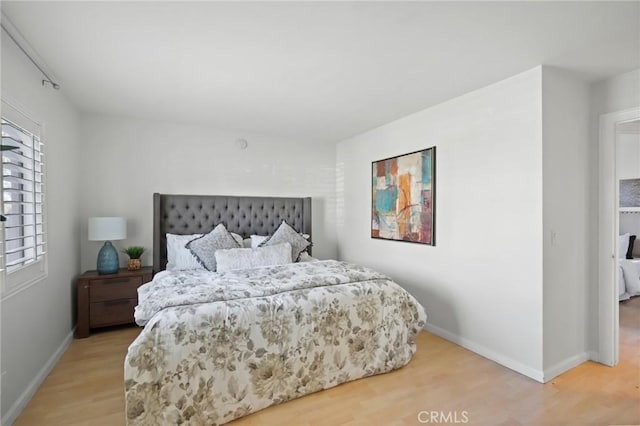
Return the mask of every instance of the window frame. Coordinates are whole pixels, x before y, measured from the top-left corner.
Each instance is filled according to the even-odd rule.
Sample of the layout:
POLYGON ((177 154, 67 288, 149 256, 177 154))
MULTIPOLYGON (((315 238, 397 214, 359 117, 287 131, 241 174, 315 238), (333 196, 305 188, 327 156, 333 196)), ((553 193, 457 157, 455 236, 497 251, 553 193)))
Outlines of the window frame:
MULTIPOLYGON (((42 155, 41 164, 42 170, 37 173, 42 173, 41 186, 41 203, 33 202, 34 209, 33 213, 23 213, 27 215, 31 214, 33 218, 33 231, 35 259, 31 262, 19 266, 10 271, 7 270, 6 263, 7 259, 5 221, 0 227, 0 275, 2 279, 0 291, 1 299, 3 300, 21 292, 48 277, 48 249, 49 243, 47 221, 47 166, 46 145, 43 135, 44 126, 21 109, 2 99, 1 115, 2 119, 38 138, 40 145, 40 151, 42 155), (43 243, 43 253, 38 257, 38 237, 36 216, 39 214, 42 218, 41 231, 43 243), (36 205, 41 205, 41 213, 37 212, 36 205)), ((0 187, 0 211, 4 212, 4 167, 0 166, 3 177, 2 189, 0 187)), ((33 170, 32 182, 33 186, 32 192, 34 197, 36 193, 36 170, 33 170)), ((35 146, 30 148, 35 152, 35 146)))

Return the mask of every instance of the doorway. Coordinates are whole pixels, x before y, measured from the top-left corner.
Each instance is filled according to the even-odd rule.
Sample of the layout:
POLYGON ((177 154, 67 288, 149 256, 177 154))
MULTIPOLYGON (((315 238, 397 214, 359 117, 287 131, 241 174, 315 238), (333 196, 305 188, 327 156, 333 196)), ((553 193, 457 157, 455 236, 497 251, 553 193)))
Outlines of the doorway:
POLYGON ((632 109, 603 115, 600 119, 599 146, 599 225, 598 264, 599 268, 598 279, 598 311, 599 315, 598 326, 598 361, 609 366, 615 366, 619 360, 619 293, 618 284, 621 279, 618 258, 621 251, 619 247, 620 215, 618 169, 616 162, 620 130, 635 126, 634 122, 640 120, 640 108, 632 109))
POLYGON ((619 183, 618 208, 618 280, 617 284, 619 303, 619 362, 635 358, 638 351, 637 344, 640 333, 640 296, 640 241, 635 245, 635 241, 640 235, 640 119, 619 123, 616 127, 616 176, 619 183))

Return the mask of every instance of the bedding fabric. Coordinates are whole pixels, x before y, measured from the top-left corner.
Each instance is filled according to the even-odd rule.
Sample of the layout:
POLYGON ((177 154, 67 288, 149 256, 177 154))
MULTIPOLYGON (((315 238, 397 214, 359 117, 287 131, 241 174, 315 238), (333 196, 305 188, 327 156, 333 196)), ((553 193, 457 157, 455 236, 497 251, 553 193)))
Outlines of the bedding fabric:
POLYGON ((628 259, 619 259, 619 265, 622 269, 622 273, 619 277, 620 282, 624 282, 624 287, 625 291, 628 296, 636 296, 640 295, 640 259, 626 260, 628 259))
POLYGON ((414 338, 427 321, 424 309, 412 296, 387 277, 370 269, 338 261, 316 261, 217 273, 202 271, 160 272, 152 282, 139 287, 139 304, 135 310, 136 321, 146 327, 129 348, 125 361, 125 383, 127 423, 131 425, 166 424, 222 424, 260 409, 352 380, 393 370, 408 364, 416 349, 414 338))
POLYGON ((267 247, 263 247, 254 249, 248 248, 242 248, 219 250, 215 253, 217 267, 216 272, 222 272, 232 270, 247 269, 259 267, 279 265, 292 263, 291 254, 291 245, 287 243, 267 247))
POLYGON ((630 299, 629 295, 626 291, 626 286, 623 268, 620 264, 619 266, 618 285, 618 293, 619 301, 624 301, 630 299))

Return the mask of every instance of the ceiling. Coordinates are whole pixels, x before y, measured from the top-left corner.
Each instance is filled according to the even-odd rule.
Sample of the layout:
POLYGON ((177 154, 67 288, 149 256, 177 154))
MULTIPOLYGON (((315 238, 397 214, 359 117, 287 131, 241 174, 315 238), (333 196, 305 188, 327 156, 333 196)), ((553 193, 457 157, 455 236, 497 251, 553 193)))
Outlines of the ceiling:
POLYGON ((56 75, 66 96, 82 111, 213 126, 224 129, 240 129, 247 132, 335 142, 383 124, 542 64, 573 70, 589 82, 603 79, 640 67, 640 2, 305 2, 24 2, 2 1, 2 10, 56 75))

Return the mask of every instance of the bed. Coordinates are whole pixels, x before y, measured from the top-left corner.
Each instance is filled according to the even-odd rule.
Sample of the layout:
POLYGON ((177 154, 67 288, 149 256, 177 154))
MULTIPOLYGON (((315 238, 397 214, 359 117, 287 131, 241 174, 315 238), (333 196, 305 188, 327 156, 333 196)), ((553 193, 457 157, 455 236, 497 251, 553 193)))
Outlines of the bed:
POLYGON ((619 301, 624 301, 630 299, 631 297, 640 295, 640 259, 634 257, 634 249, 637 236, 627 232, 618 236, 618 281, 617 281, 619 301))
POLYGON ((618 290, 620 301, 628 300, 632 297, 640 295, 640 259, 637 258, 633 259, 619 259, 618 290))
POLYGON ((311 198, 230 197, 154 194, 154 280, 140 287, 136 321, 145 327, 129 348, 125 361, 125 392, 127 425, 176 424, 211 425, 222 424, 269 406, 350 381, 400 368, 410 361, 416 349, 414 338, 427 321, 424 309, 412 296, 389 278, 371 269, 333 260, 289 263, 258 268, 210 272, 203 270, 167 271, 167 233, 188 235, 207 232, 222 222, 229 230, 243 237, 274 234, 284 220, 300 233, 311 235, 311 198))

